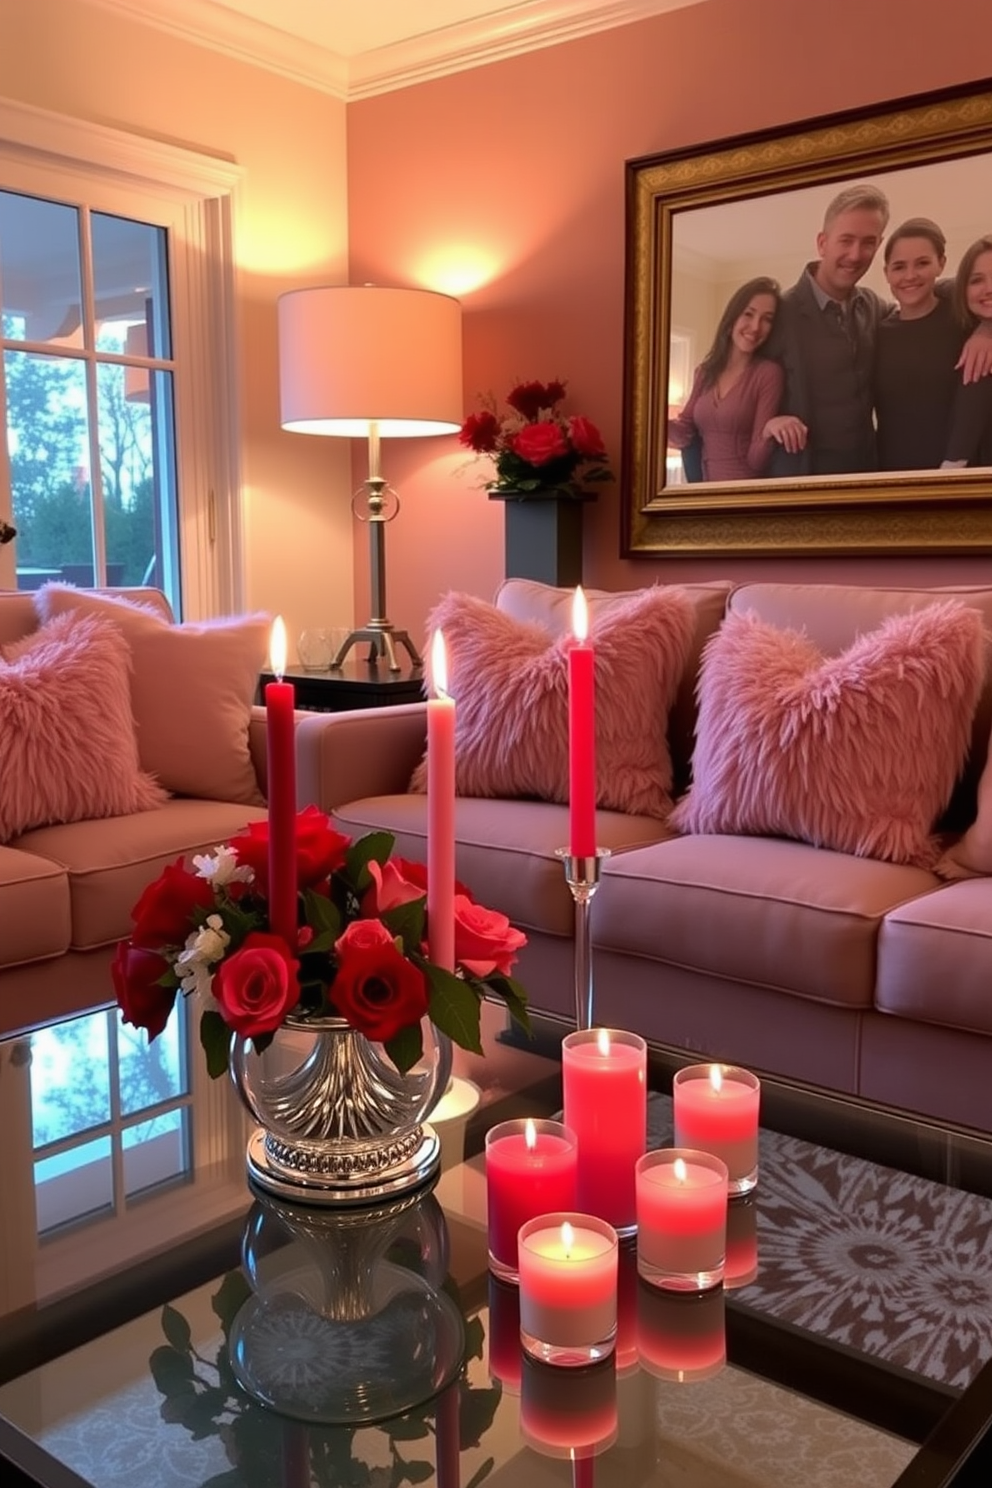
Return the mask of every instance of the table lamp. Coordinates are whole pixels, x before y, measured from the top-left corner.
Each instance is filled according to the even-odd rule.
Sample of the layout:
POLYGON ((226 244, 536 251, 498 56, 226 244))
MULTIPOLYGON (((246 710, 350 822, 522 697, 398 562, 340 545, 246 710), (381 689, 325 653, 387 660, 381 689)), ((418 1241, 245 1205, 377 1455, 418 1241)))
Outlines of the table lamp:
POLYGON ((400 671, 395 645, 403 645, 415 666, 423 663, 407 632, 393 627, 386 614, 385 524, 399 512, 399 500, 380 473, 380 437, 416 437, 457 432, 462 423, 461 306, 454 298, 427 290, 370 286, 304 288, 281 295, 278 305, 282 428, 295 432, 368 439, 368 477, 352 502, 356 517, 369 523, 372 616, 364 627, 350 632, 331 663, 338 668, 351 648, 368 641, 370 663, 386 657, 390 671, 400 671))

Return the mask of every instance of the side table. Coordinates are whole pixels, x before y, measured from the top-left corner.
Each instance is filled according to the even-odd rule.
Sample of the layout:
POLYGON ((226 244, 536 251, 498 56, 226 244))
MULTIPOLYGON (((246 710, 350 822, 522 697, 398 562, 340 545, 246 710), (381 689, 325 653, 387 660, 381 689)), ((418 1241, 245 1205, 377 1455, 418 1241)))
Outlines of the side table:
MULTIPOLYGON (((384 663, 368 662, 351 654, 340 669, 319 671, 307 671, 298 666, 287 669, 284 680, 293 682, 297 709, 319 712, 337 712, 421 701, 425 698, 422 669, 405 660, 400 672, 391 672, 384 663)), ((263 672, 260 679, 259 700, 264 701, 264 685, 273 679, 272 672, 263 672)))

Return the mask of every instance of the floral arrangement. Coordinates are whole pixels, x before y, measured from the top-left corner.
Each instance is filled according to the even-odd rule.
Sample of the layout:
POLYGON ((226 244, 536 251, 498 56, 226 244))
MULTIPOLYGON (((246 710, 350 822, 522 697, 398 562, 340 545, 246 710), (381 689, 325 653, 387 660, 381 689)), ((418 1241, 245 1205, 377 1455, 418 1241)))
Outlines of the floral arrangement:
POLYGON ((533 495, 584 496, 586 485, 613 480, 601 435, 592 421, 581 415, 566 416, 558 410, 565 397, 567 384, 559 379, 546 383, 534 381, 518 383, 505 398, 511 413, 499 416, 492 394, 482 400, 482 410, 467 417, 459 433, 460 442, 478 455, 493 456, 497 480, 488 483, 489 491, 533 495))
POLYGON ((318 808, 308 806, 296 819, 296 855, 300 924, 295 948, 268 929, 268 821, 255 822, 211 853, 172 863, 143 892, 132 912, 134 926, 130 939, 119 944, 111 972, 124 1021, 146 1030, 151 1041, 165 1028, 179 993, 202 995, 200 1037, 212 1077, 227 1071, 232 1031, 250 1039, 261 1052, 290 1013, 341 1017, 368 1038, 383 1043, 395 1066, 405 1073, 422 1055, 421 1021, 425 1016, 463 1048, 481 1054, 480 1007, 486 992, 503 998, 513 1019, 527 1029, 526 997, 509 973, 526 938, 503 915, 480 906, 460 884, 454 900, 456 974, 429 961, 426 945, 426 871, 422 865, 391 856, 395 838, 387 832, 373 832, 355 841, 336 831, 318 808))

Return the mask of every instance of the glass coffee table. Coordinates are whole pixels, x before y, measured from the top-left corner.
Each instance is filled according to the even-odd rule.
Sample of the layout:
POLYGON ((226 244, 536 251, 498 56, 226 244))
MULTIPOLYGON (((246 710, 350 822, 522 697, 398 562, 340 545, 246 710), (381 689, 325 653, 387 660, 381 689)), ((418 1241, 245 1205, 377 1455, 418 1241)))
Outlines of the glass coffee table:
MULTIPOLYGON (((110 1009, 0 1044, 3 1197, 0 1206, 0 1444, 5 1480, 59 1488, 390 1488, 401 1485, 621 1488, 963 1488, 992 1481, 987 1433, 992 1409, 992 1142, 766 1080, 758 1192, 732 1209, 726 1287, 692 1300, 661 1295, 638 1280, 631 1249, 622 1256, 617 1356, 590 1371, 556 1370, 521 1359, 516 1292, 487 1274, 482 1144, 487 1127, 512 1115, 549 1115, 560 1108, 559 1027, 543 1023, 533 1050, 502 1043, 492 1022, 485 1059, 466 1058, 442 1114, 443 1170, 434 1187, 388 1209, 343 1215, 293 1207, 249 1192, 245 1177, 246 1119, 227 1081, 208 1082, 182 1021, 148 1053, 110 1009)), ((651 1146, 671 1143, 670 1085, 674 1059, 652 1059, 651 1146)))

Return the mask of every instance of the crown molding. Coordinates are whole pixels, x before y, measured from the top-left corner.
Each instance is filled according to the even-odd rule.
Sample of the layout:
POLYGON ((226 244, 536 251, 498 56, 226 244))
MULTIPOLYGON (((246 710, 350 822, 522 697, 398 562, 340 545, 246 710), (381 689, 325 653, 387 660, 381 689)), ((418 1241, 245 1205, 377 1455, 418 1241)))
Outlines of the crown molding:
POLYGON ((208 0, 87 0, 91 4, 319 90, 345 101, 373 96, 616 27, 665 12, 699 4, 705 0, 602 0, 591 5, 588 0, 524 0, 470 21, 423 32, 396 43, 349 57, 208 0))

